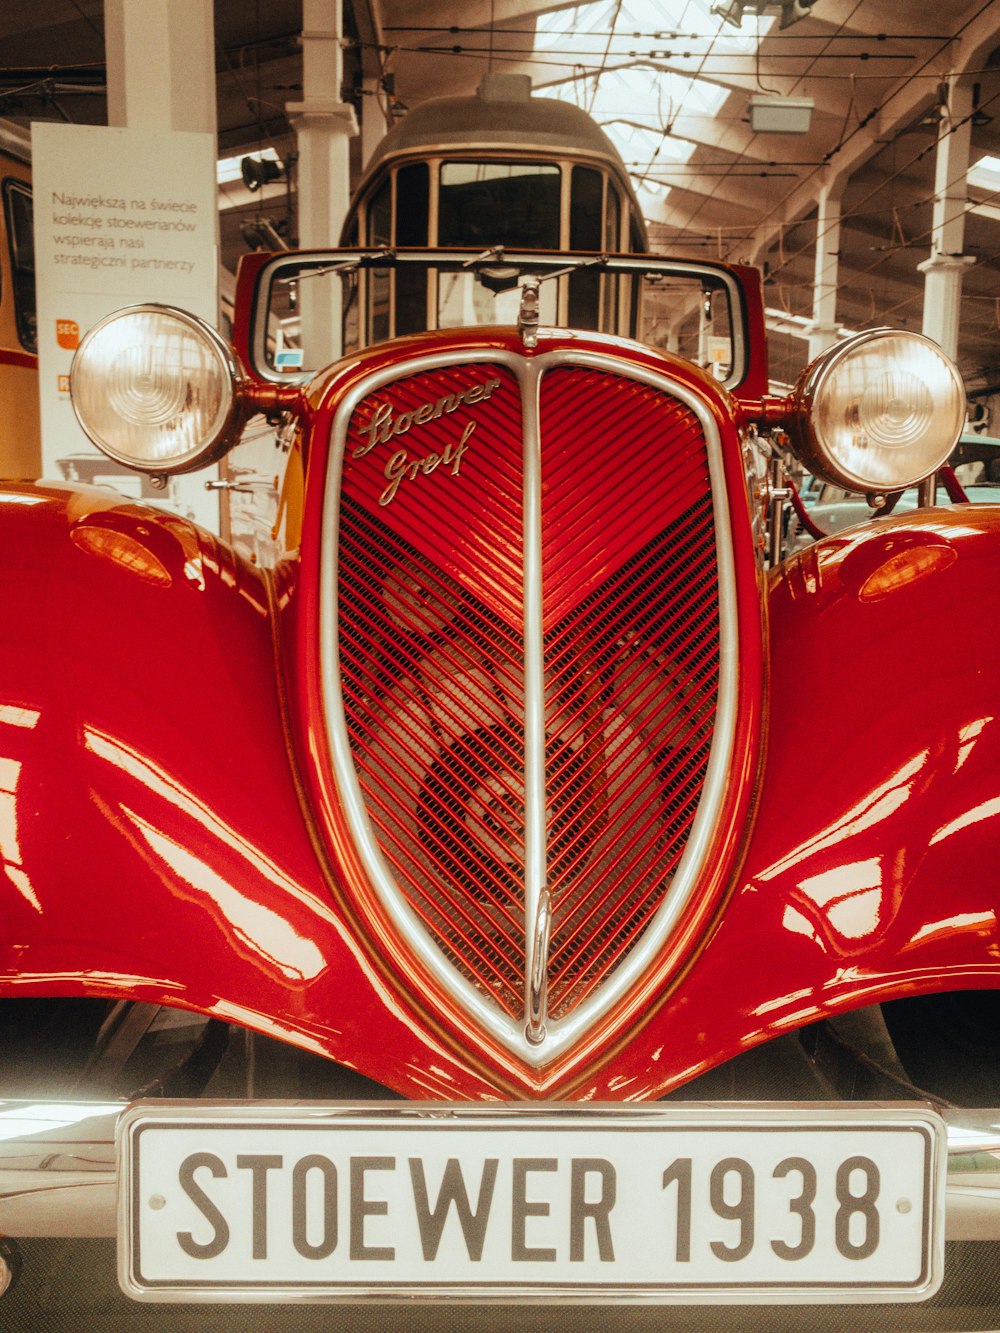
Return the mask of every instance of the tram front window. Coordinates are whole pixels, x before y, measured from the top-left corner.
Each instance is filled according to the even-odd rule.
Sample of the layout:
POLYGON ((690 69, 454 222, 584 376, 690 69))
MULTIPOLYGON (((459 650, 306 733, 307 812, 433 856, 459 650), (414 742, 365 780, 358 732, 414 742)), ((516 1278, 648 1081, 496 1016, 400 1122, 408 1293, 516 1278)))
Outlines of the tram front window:
POLYGON ((560 246, 560 170, 557 166, 528 163, 449 162, 442 164, 440 173, 438 243, 443 246, 477 246, 558 250, 560 246))

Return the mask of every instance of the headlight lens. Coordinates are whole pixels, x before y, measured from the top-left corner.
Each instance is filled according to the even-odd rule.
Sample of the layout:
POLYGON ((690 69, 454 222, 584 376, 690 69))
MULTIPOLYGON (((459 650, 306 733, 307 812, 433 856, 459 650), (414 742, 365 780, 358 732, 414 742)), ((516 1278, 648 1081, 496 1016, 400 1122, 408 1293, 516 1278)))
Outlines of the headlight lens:
POLYGON ((172 307, 144 303, 107 316, 84 336, 71 366, 71 396, 80 426, 101 450, 113 458, 144 471, 168 474, 192 470, 217 458, 227 444, 241 404, 241 381, 234 355, 217 333, 199 318, 172 307))
POLYGON ((805 371, 794 391, 795 413, 790 430, 802 458, 811 471, 837 485, 856 491, 881 492, 900 490, 927 477, 945 462, 960 437, 966 414, 965 388, 955 366, 933 342, 919 334, 889 330, 876 330, 859 334, 830 349, 805 371))

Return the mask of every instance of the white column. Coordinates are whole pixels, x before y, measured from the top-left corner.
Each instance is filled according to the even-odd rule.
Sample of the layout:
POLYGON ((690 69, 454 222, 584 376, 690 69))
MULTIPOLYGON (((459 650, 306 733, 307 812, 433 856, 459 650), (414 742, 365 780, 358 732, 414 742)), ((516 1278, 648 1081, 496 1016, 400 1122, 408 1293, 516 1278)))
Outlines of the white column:
POLYGON ((204 0, 105 0, 105 44, 108 74, 108 123, 112 126, 162 131, 188 131, 217 133, 213 2, 204 0))
MULTIPOLYGON (((298 228, 300 248, 319 248, 336 245, 350 199, 349 139, 358 133, 354 108, 340 99, 343 74, 341 0, 303 0, 303 101, 285 106, 298 138, 298 228)), ((300 287, 302 334, 308 364, 320 364, 340 354, 340 313, 303 283, 300 287)))
POLYGON ((349 139, 359 132, 353 106, 340 100, 343 75, 341 0, 303 0, 303 101, 287 104, 286 110, 298 136, 299 160, 299 243, 304 247, 330 246, 337 242, 349 200, 349 139))
POLYGON ((931 257, 918 266, 925 275, 923 332, 953 358, 957 357, 962 280, 965 268, 975 262, 974 257, 963 254, 965 215, 967 203, 967 174, 970 150, 972 97, 970 88, 959 84, 955 75, 948 79, 949 101, 942 113, 937 140, 931 257))
POLYGON ((840 183, 835 187, 826 184, 820 192, 818 204, 812 321, 806 326, 809 361, 813 360, 837 341, 838 324, 836 316, 841 220, 840 183))

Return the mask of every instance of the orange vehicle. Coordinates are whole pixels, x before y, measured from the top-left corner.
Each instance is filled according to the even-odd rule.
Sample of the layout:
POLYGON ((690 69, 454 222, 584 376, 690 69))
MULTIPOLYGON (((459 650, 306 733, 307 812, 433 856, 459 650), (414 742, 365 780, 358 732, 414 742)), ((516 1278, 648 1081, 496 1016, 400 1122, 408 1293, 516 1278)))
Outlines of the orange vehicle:
POLYGON ((37 478, 40 471, 40 432, 37 381, 37 354, 34 256, 28 135, 14 126, 0 124, 0 216, 3 234, 0 240, 0 412, 2 419, 19 422, 19 430, 7 434, 0 449, 0 478, 37 478))

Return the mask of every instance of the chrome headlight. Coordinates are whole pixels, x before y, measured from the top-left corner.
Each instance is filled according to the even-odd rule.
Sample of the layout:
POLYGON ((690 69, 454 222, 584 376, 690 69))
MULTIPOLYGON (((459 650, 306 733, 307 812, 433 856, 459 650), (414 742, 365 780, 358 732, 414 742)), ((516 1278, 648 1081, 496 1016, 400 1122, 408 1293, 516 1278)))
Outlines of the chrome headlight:
POLYGON ((813 473, 841 487, 860 492, 889 492, 903 489, 927 477, 946 461, 964 428, 967 400, 963 383, 953 363, 930 339, 915 333, 882 329, 860 333, 829 349, 803 373, 793 393, 793 415, 788 428, 800 458, 813 473))
POLYGON ((215 460, 230 445, 243 416, 243 387, 236 356, 215 330, 199 318, 167 305, 141 304, 113 313, 98 323, 82 339, 71 366, 71 397, 81 428, 106 455, 135 468, 157 474, 188 472, 215 460))

